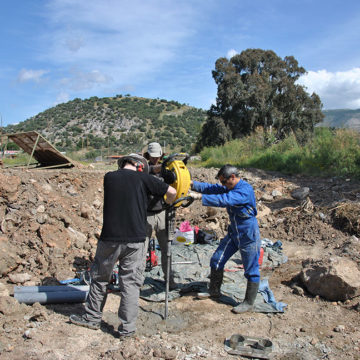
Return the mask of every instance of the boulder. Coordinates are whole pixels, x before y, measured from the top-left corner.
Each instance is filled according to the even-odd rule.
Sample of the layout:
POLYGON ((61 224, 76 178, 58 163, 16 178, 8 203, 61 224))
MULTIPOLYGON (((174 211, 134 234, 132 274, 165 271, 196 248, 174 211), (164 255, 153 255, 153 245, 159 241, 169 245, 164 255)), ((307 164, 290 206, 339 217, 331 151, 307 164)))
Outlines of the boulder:
POLYGON ((272 213, 270 212, 272 212, 270 208, 261 203, 259 203, 257 207, 258 215, 257 213, 257 218, 260 219, 264 217, 266 217, 272 213))
POLYGON ((87 241, 87 236, 84 234, 70 227, 69 227, 66 229, 72 241, 76 248, 81 249, 82 249, 87 241))
POLYGON ((37 213, 44 213, 45 211, 45 206, 41 204, 41 205, 38 206, 36 210, 37 213))
POLYGON ((5 275, 16 268, 18 266, 16 248, 10 243, 9 242, 7 237, 5 236, 0 236, 0 276, 4 276, 5 275))
POLYGON ((280 190, 276 189, 274 189, 271 194, 274 198, 277 198, 282 196, 282 192, 280 190))
POLYGON ((60 214, 59 214, 57 218, 64 223, 65 227, 69 227, 71 225, 72 221, 71 217, 70 217, 63 213, 62 213, 60 214))
POLYGON ((48 183, 40 184, 36 183, 38 184, 34 184, 35 188, 36 189, 38 194, 47 195, 49 195, 53 190, 52 186, 49 184, 48 183))
POLYGON ((92 208, 85 202, 81 204, 80 213, 81 217, 85 218, 86 219, 92 219, 93 217, 93 213, 92 208))
POLYGON ((93 203, 93 207, 96 209, 100 209, 102 205, 102 201, 98 199, 95 199, 93 203))
POLYGON ((2 283, 0 283, 0 297, 3 296, 10 296, 10 293, 6 285, 2 283))
POLYGON ((21 307, 21 306, 16 299, 12 297, 11 297, 4 296, 0 297, 0 314, 7 316, 11 315, 17 312, 21 307))
POLYGON ((12 283, 17 284, 22 284, 30 280, 31 279, 31 275, 27 273, 18 273, 12 274, 13 273, 9 274, 9 279, 12 283))
POLYGON ((351 260, 339 257, 335 257, 325 260, 316 260, 308 259, 302 262, 303 268, 300 274, 300 279, 308 291, 313 295, 318 295, 326 299, 333 301, 344 301, 360 295, 360 271, 359 271, 356 263, 351 260))
POLYGON ((71 244, 71 240, 68 232, 62 229, 55 225, 47 224, 45 224, 40 226, 39 233, 42 240, 44 244, 45 244, 49 247, 53 247, 58 249, 62 249, 69 248, 71 244))
POLYGON ((0 197, 2 197, 6 199, 11 202, 16 200, 17 199, 19 187, 21 183, 21 179, 17 176, 10 176, 3 174, 0 173, 0 197))
POLYGON ((260 198, 260 200, 267 201, 271 201, 275 198, 273 196, 267 193, 263 193, 260 198))
POLYGON ((298 188, 292 191, 291 194, 292 197, 297 200, 302 200, 306 198, 309 194, 310 193, 310 189, 307 187, 301 187, 303 188, 298 188))

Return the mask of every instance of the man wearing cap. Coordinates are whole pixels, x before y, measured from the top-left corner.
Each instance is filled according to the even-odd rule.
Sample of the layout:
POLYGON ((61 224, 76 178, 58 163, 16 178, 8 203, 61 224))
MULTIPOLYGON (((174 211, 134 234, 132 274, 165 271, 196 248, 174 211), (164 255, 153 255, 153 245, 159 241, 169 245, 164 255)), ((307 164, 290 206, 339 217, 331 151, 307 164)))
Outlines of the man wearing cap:
POLYGON ((210 278, 209 291, 204 293, 198 293, 199 298, 211 297, 216 299, 221 296, 220 288, 222 284, 225 265, 232 255, 239 251, 241 255, 244 268, 244 275, 247 280, 247 287, 244 301, 231 310, 236 313, 241 313, 253 310, 255 299, 258 291, 260 279, 259 263, 258 263, 261 245, 260 234, 257 219, 256 199, 252 186, 248 183, 240 178, 239 170, 234 165, 226 164, 220 168, 216 178, 219 180, 221 184, 212 184, 194 181, 191 182, 192 190, 198 192, 188 194, 194 198, 202 201, 202 205, 216 207, 226 207, 229 216, 230 222, 228 229, 228 233, 222 240, 210 260, 210 278))
MULTIPOLYGON (((165 279, 166 279, 168 256, 167 258, 168 236, 166 226, 166 212, 163 208, 163 199, 158 197, 152 197, 149 202, 147 213, 147 242, 149 241, 154 230, 160 247, 161 253, 161 264, 165 279)), ((152 142, 148 144, 147 150, 143 156, 148 160, 149 166, 149 173, 154 176, 169 184, 173 182, 173 177, 167 176, 167 172, 162 171, 162 166, 160 162, 163 156, 163 152, 160 144, 156 142, 152 142)), ((176 284, 174 280, 174 274, 170 269, 169 287, 170 291, 176 288, 176 284)))
POLYGON ((104 178, 104 192, 103 225, 94 260, 91 269, 91 281, 89 293, 85 305, 85 314, 81 316, 75 315, 70 315, 70 321, 75 324, 93 329, 99 329, 102 316, 102 311, 106 301, 106 292, 115 264, 119 262, 119 283, 121 299, 118 314, 121 324, 118 330, 121 339, 131 336, 135 333, 138 310, 138 303, 140 288, 143 283, 144 265, 144 259, 147 248, 145 244, 146 234, 146 210, 148 206, 148 195, 161 196, 166 195, 166 201, 172 204, 176 195, 176 190, 162 181, 148 174, 148 163, 143 157, 136 154, 131 154, 118 160, 119 167, 118 171, 108 172, 104 178))

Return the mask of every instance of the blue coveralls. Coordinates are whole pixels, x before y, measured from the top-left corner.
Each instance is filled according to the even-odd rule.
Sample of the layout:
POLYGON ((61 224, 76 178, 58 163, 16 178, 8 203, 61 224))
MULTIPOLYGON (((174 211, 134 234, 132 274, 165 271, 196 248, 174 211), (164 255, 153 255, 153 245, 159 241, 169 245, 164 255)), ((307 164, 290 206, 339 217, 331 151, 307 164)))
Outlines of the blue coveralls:
POLYGON ((257 213, 255 195, 252 186, 243 180, 240 180, 231 191, 224 186, 217 184, 211 184, 194 181, 192 189, 203 194, 201 203, 205 206, 220 207, 226 207, 230 220, 230 224, 228 228, 228 233, 221 241, 217 249, 210 260, 210 267, 216 269, 223 269, 226 263, 233 254, 238 250, 240 251, 245 272, 245 277, 252 282, 260 282, 259 259, 261 242, 258 224, 256 217, 257 213))

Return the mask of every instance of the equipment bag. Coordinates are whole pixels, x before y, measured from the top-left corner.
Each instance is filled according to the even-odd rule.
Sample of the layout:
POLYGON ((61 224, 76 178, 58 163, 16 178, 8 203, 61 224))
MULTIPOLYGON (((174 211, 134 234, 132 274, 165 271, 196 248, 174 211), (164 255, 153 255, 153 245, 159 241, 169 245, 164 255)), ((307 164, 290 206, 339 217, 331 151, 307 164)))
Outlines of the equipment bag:
POLYGON ((213 230, 206 230, 198 229, 198 230, 197 234, 196 232, 195 243, 202 244, 214 244, 218 239, 215 231, 213 230))

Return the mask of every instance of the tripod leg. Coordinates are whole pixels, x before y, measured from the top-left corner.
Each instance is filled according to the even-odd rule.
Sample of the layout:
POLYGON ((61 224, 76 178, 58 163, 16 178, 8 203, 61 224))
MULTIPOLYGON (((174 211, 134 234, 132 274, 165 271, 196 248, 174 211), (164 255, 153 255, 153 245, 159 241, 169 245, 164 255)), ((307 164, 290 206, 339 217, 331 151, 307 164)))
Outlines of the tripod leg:
POLYGON ((166 277, 165 303, 165 311, 164 318, 167 319, 168 313, 168 305, 169 285, 170 281, 171 263, 171 246, 174 236, 175 228, 174 230, 175 224, 175 210, 172 206, 170 209, 166 210, 166 227, 168 236, 167 257, 167 271, 165 275, 166 277))

